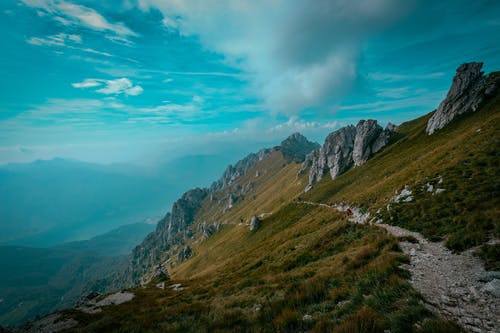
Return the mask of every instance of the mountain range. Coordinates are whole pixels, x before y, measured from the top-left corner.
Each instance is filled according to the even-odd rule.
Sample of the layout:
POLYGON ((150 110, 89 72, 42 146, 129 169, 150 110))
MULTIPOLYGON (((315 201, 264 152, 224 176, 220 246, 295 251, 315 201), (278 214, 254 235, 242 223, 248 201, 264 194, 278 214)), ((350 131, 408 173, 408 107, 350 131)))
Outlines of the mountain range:
POLYGON ((500 158, 500 71, 484 75, 481 63, 468 63, 459 67, 447 96, 435 110, 417 119, 395 126, 390 124, 384 129, 372 118, 341 128, 328 135, 321 146, 296 133, 277 146, 260 150, 227 167, 222 176, 207 187, 192 188, 181 196, 148 236, 115 266, 109 266, 102 290, 122 290, 111 294, 92 293, 81 299, 75 308, 54 313, 19 328, 19 332, 98 332, 105 331, 128 332, 304 332, 494 332, 500 330, 500 231, 500 176, 499 172, 500 158))

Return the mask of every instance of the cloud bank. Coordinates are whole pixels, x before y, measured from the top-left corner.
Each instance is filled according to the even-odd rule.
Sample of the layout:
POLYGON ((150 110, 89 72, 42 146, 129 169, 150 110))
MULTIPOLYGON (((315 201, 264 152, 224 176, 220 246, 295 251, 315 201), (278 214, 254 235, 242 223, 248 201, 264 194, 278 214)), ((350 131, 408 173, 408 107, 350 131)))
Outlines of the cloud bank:
POLYGON ((312 1, 302 0, 294 1, 278 0, 274 1, 262 0, 224 0, 220 1, 194 0, 174 0, 170 1, 156 0, 138 0, 140 7, 144 10, 158 8, 164 15, 163 23, 169 29, 174 30, 185 36, 198 36, 204 47, 224 55, 229 63, 240 68, 248 74, 254 86, 255 91, 260 94, 269 109, 273 111, 292 115, 310 107, 325 106, 348 91, 351 84, 356 80, 358 59, 365 41, 403 16, 411 8, 412 0, 318 0, 312 1))

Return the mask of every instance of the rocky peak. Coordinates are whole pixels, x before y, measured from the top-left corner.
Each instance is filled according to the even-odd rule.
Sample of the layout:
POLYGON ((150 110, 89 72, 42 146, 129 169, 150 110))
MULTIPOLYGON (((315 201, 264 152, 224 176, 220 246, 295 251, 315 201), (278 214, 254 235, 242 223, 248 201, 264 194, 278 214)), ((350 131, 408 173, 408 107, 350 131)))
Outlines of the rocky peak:
POLYGON ((374 154, 388 144, 391 134, 394 129, 394 125, 389 124, 385 130, 379 125, 376 120, 361 120, 356 127, 349 125, 329 134, 327 137, 323 146, 307 155, 299 171, 299 175, 309 169, 309 182, 306 191, 312 188, 313 184, 321 180, 326 173, 330 173, 331 178, 334 179, 346 171, 354 165, 358 166, 363 164, 374 154))
POLYGON ((354 164, 358 166, 364 163, 371 156, 372 152, 372 145, 378 138, 383 130, 381 126, 377 124, 377 120, 360 120, 356 127, 356 134, 353 151, 353 156, 354 164))
POLYGON ((283 155, 287 163, 293 162, 300 163, 304 161, 307 154, 314 150, 320 147, 319 143, 308 141, 306 137, 301 134, 297 132, 291 135, 286 139, 282 141, 280 146, 283 155))
POLYGON ((354 142, 353 155, 354 164, 357 166, 364 164, 370 157, 388 144, 391 134, 395 128, 394 124, 389 123, 385 130, 378 124, 376 120, 360 120, 356 127, 356 137, 354 142))
POLYGON ((450 89, 445 99, 440 104, 433 116, 428 120, 426 131, 429 135, 442 128, 458 116, 467 112, 476 111, 484 100, 493 93, 496 88, 498 80, 492 80, 481 71, 483 64, 482 62, 472 62, 463 64, 458 67, 450 89))
POLYGON ((218 191, 227 187, 233 184, 236 180, 238 178, 246 174, 248 170, 255 166, 259 162, 268 157, 276 150, 274 147, 270 149, 263 149, 256 153, 251 153, 241 160, 234 165, 229 165, 226 169, 221 178, 213 183, 210 188, 211 193, 218 191))

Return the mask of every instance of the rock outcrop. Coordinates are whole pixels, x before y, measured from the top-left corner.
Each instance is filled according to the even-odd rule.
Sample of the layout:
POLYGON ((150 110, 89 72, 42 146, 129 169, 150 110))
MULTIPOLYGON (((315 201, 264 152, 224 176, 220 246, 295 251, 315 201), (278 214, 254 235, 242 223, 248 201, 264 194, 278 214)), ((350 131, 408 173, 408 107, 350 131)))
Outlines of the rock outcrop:
POLYGON ((132 285, 138 283, 145 273, 146 273, 161 262, 163 253, 169 249, 172 245, 182 243, 185 239, 190 237, 192 232, 190 227, 194 221, 195 215, 201 207, 201 202, 208 196, 209 190, 197 188, 188 191, 179 199, 173 204, 171 212, 167 213, 164 218, 160 220, 155 231, 147 236, 145 240, 132 251, 130 262, 129 272, 125 274, 131 281, 132 285))
POLYGON ((321 147, 319 144, 315 142, 308 141, 306 137, 299 133, 294 133, 286 139, 282 141, 280 146, 283 155, 287 163, 294 162, 298 163, 302 163, 310 152, 321 147))
POLYGON ((299 176, 309 168, 309 182, 306 191, 312 188, 313 184, 321 180, 325 174, 329 173, 333 180, 353 166, 358 166, 363 164, 374 154, 379 151, 388 144, 395 125, 389 124, 385 130, 379 125, 376 120, 361 120, 356 127, 350 125, 342 128, 328 135, 323 146, 307 155, 299 171, 299 176))
POLYGON ((493 94, 498 85, 498 79, 491 75, 485 76, 481 70, 484 63, 478 62, 464 63, 458 68, 449 91, 446 97, 440 104, 433 116, 428 120, 426 131, 429 135, 442 128, 458 116, 468 112, 472 112, 476 111, 486 98, 493 94))
POLYGON ((378 125, 376 120, 361 120, 356 127, 356 134, 353 151, 353 158, 355 166, 363 165, 370 157, 388 144, 393 127, 393 125, 389 123, 384 131, 380 125, 378 125))
POLYGON ((158 264, 155 268, 152 278, 154 280, 161 280, 159 281, 169 280, 169 275, 168 271, 163 264, 158 264))
POLYGON ((220 179, 212 183, 210 190, 212 193, 223 189, 233 184, 236 180, 238 178, 246 174, 248 170, 257 165, 257 163, 270 156, 271 156, 272 152, 277 150, 279 148, 273 148, 269 149, 263 149, 256 153, 251 153, 241 160, 237 162, 234 166, 230 165, 228 166, 220 179))
POLYGON ((192 248, 188 245, 187 245, 178 253, 177 260, 179 262, 181 262, 186 260, 192 256, 193 252, 192 248))
POLYGON ((211 236, 216 232, 218 231, 221 226, 219 223, 216 223, 208 224, 204 222, 205 223, 200 223, 198 226, 198 231, 200 231, 203 236, 203 237, 207 238, 211 236))
POLYGON ((163 234, 165 241, 172 239, 180 233, 184 233, 187 231, 187 227, 194 221, 194 217, 196 213, 201 206, 201 203, 208 194, 208 190, 197 188, 186 192, 182 197, 173 204, 171 213, 167 215, 162 224, 157 226, 164 229, 163 234))
POLYGON ((252 232, 258 229, 262 223, 262 222, 257 216, 253 216, 250 221, 250 225, 249 228, 251 232, 252 232))

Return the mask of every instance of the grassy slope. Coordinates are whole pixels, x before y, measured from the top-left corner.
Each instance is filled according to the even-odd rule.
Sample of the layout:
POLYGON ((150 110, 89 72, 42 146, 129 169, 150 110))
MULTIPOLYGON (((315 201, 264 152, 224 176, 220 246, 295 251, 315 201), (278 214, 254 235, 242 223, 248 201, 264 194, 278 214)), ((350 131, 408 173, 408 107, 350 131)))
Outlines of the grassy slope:
POLYGON ((457 234, 472 235, 462 248, 481 243, 492 237, 498 237, 498 166, 499 96, 477 113, 465 116, 430 137, 423 132, 429 115, 399 126, 397 141, 362 166, 352 169, 334 181, 325 179, 307 194, 300 193, 306 183, 305 177, 296 178, 297 164, 285 165, 280 152, 275 153, 238 181, 242 186, 253 181, 254 190, 227 212, 222 213, 225 203, 211 203, 208 197, 197 217, 197 222, 224 222, 223 228, 208 239, 193 244, 194 256, 171 270, 172 283, 181 283, 187 288, 179 292, 151 287, 135 289, 136 298, 131 302, 107 308, 100 314, 85 315, 75 311, 66 312, 82 322, 75 332, 119 331, 124 332, 172 332, 245 331, 382 332, 386 329, 396 332, 458 332, 458 328, 452 324, 435 320, 422 306, 419 296, 408 283, 408 273, 398 266, 408 259, 400 251, 396 239, 375 226, 361 226, 346 222, 345 216, 325 207, 310 206, 293 202, 297 196, 318 202, 345 201, 363 206, 373 212, 383 207, 378 217, 421 231, 429 237, 453 239, 457 234), (414 191, 415 201, 408 203, 392 204, 391 215, 384 213, 390 197, 406 184, 414 191), (259 229, 252 233, 240 221, 264 212, 268 213, 259 229), (434 196, 420 188, 427 182, 437 183, 438 175, 442 175, 445 192, 434 196), (261 172, 261 177, 255 177, 256 168, 261 172))
MULTIPOLYGON (((500 239, 500 217, 498 209, 500 205, 500 93, 480 110, 482 111, 467 115, 453 122, 443 129, 430 136, 425 133, 425 126, 430 115, 408 122, 398 127, 399 139, 363 166, 352 169, 334 181, 324 181, 304 197, 310 200, 321 202, 335 202, 344 201, 365 207, 374 213, 380 208, 379 217, 388 222, 421 232, 430 239, 435 240, 445 239, 447 246, 454 250, 459 251, 484 243, 491 239, 500 239), (402 190, 405 184, 414 192, 414 201, 407 203, 391 204, 391 211, 386 209, 391 197, 402 190), (433 195, 424 189, 428 182, 445 189, 444 193, 433 195), (437 184, 440 175, 443 179, 443 184, 437 184)), ((498 246, 484 245, 482 249, 483 255, 489 268, 500 269, 498 246)))

